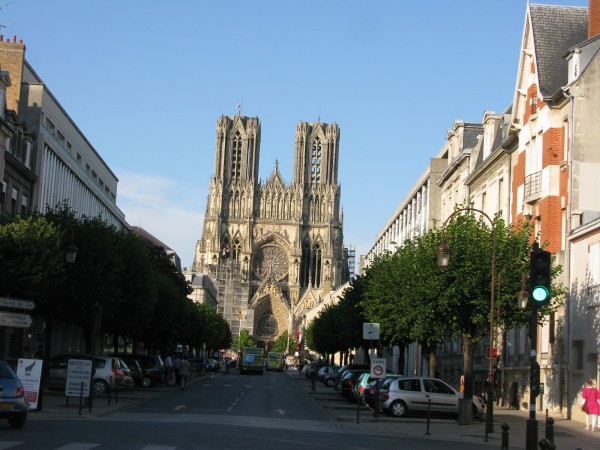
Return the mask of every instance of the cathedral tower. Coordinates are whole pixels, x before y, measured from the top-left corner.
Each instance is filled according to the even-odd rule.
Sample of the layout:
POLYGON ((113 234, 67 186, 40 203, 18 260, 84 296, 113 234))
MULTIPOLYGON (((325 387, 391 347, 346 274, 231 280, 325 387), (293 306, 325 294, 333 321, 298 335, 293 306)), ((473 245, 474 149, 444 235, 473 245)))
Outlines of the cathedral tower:
POLYGON ((202 237, 197 243, 193 271, 207 273, 213 277, 217 286, 219 311, 228 322, 234 335, 246 328, 263 346, 271 343, 281 334, 295 327, 305 313, 323 301, 324 295, 348 280, 348 268, 343 246, 343 233, 340 209, 340 188, 337 182, 339 150, 339 127, 335 124, 299 122, 296 132, 293 182, 289 185, 283 180, 276 160, 271 175, 264 183, 258 179, 260 147, 260 123, 258 118, 239 116, 219 117, 217 124, 214 173, 211 179, 202 237))

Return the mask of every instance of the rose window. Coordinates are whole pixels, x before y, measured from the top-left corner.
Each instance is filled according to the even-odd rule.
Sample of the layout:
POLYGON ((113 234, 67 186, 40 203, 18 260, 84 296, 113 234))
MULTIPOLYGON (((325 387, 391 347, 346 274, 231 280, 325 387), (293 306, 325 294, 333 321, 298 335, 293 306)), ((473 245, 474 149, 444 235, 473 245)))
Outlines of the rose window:
POLYGON ((265 280, 269 279, 280 280, 284 278, 288 273, 288 259, 286 254, 280 247, 273 245, 269 246, 265 246, 259 249, 255 256, 254 263, 254 274, 260 279, 265 280))

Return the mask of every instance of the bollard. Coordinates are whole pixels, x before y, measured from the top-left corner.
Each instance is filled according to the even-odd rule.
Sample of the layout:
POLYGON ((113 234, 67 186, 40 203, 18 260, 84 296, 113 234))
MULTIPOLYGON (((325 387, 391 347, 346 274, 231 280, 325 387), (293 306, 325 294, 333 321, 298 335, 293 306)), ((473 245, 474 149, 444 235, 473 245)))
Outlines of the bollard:
POLYGON ((545 438, 544 438, 539 441, 539 448, 543 450, 551 449, 555 449, 554 445, 549 441, 545 438))
POLYGON ((508 450, 509 448, 509 431, 510 427, 508 423, 503 423, 501 426, 502 430, 501 439, 501 450, 508 450))
MULTIPOLYGON (((84 383, 82 380, 80 388, 79 405, 79 410, 78 415, 82 415, 83 397, 84 383)), ((68 399, 68 397, 66 398, 68 399)), ((68 400, 66 401, 68 402, 68 400)))
POLYGON ((550 442, 553 447, 550 448, 554 448, 554 420, 552 417, 548 417, 546 421, 545 438, 550 442))
POLYGON ((430 417, 431 403, 431 399, 429 395, 427 395, 428 399, 428 405, 427 418, 427 422, 426 435, 430 435, 430 417))

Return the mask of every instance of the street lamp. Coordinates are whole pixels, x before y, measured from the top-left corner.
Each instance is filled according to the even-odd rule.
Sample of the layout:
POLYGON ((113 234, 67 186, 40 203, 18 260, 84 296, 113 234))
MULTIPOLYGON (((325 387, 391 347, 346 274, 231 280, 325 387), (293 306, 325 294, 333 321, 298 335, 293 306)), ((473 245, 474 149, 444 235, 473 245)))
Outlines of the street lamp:
MULTIPOLYGON (((491 226, 492 234, 492 250, 491 273, 490 306, 490 323, 489 336, 490 348, 488 373, 486 418, 485 441, 488 442, 488 433, 494 433, 493 418, 493 389, 494 371, 493 356, 494 328, 494 313, 496 277, 496 230, 494 221, 483 211, 472 207, 463 207, 455 210, 444 222, 442 228, 442 241, 440 245, 437 249, 437 256, 438 266, 443 269, 449 266, 450 249, 446 242, 446 226, 450 219, 457 214, 466 211, 479 213, 488 220, 491 226)), ((464 403, 470 399, 463 399, 463 408, 459 410, 459 414, 469 414, 465 411, 470 411, 470 405, 465 405, 464 403)))

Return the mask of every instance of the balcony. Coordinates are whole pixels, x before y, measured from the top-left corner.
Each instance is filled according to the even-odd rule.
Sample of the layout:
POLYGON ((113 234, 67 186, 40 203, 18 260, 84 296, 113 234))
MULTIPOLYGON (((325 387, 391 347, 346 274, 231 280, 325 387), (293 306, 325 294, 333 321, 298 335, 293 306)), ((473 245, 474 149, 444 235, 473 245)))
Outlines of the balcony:
POLYGON ((541 198, 541 185, 542 173, 540 170, 539 172, 533 173, 525 177, 524 190, 524 202, 531 204, 541 198))

